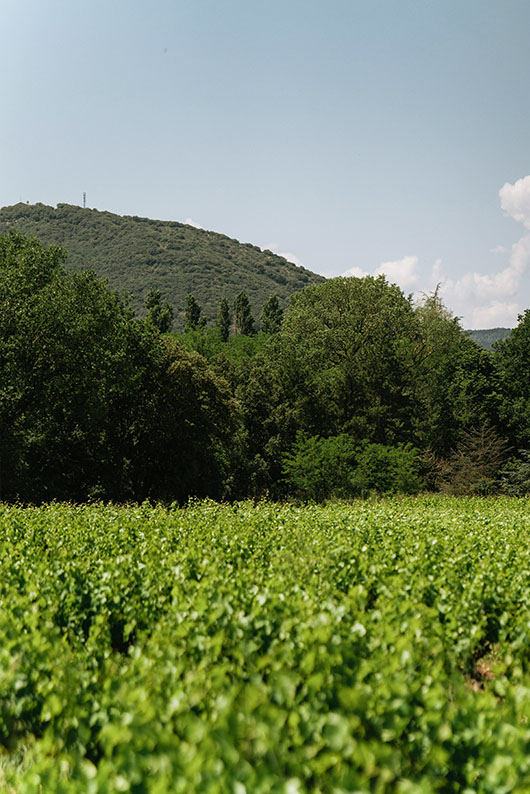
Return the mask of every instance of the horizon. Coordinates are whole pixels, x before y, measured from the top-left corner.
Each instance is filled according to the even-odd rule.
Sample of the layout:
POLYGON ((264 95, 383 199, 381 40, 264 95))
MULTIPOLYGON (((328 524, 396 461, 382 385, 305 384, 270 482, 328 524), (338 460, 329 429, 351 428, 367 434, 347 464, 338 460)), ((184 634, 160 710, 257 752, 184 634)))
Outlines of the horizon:
MULTIPOLYGON (((211 229, 204 229, 193 224, 189 224, 183 221, 178 221, 135 215, 123 215, 104 209, 65 202, 59 202, 55 205, 48 205, 40 201, 31 202, 27 200, 25 201, 19 201, 12 205, 5 205, 0 208, 0 212, 4 209, 14 206, 45 206, 52 209, 56 209, 61 205, 73 207, 78 209, 112 214, 122 218, 148 220, 165 223, 178 223, 182 225, 188 225, 206 232, 227 236, 222 232, 211 229)), ((476 328, 467 328, 462 325, 462 318, 452 314, 457 318, 465 331, 470 332, 492 331, 499 330, 513 330, 513 326, 500 326, 476 328)), ((364 273, 366 274, 338 274, 338 276, 325 276, 326 279, 341 277, 356 277, 361 278, 372 274, 364 273)), ((242 245, 249 244, 253 244, 252 241, 241 241, 236 238, 230 238, 242 245)), ((296 267, 306 267, 300 263, 295 263, 287 259, 288 262, 296 267)), ((388 277, 386 273, 382 273, 390 283, 395 283, 388 277)), ((258 246, 262 252, 269 250, 258 246)), ((444 304, 445 308, 451 311, 451 307, 444 304)), ((419 295, 415 300, 419 303, 419 295)), ((276 255, 283 256, 281 253, 276 255)))
POLYGON ((530 302, 530 108, 525 100, 530 58, 526 32, 530 22, 530 5, 523 0, 507 0, 502 4, 449 0, 445 4, 383 1, 371 5, 334 0, 324 6, 315 0, 272 1, 266 7, 241 0, 229 0, 221 7, 213 1, 156 0, 149 7, 137 0, 110 5, 96 0, 89 6, 23 0, 4 10, 4 45, 0 57, 6 80, 1 137, 0 204, 34 203, 81 205, 84 191, 89 205, 117 214, 188 223, 267 249, 322 276, 384 274, 409 294, 430 293, 439 283, 441 298, 467 328, 513 327, 530 302))

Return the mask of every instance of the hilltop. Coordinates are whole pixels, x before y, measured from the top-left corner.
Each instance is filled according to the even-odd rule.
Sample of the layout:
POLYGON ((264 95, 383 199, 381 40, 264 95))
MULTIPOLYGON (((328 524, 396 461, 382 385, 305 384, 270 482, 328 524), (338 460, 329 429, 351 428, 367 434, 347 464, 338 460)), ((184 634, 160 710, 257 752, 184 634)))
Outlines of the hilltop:
POLYGON ((511 328, 499 327, 489 329, 479 329, 467 331, 470 337, 484 348, 491 351, 496 343, 505 339, 509 336, 512 330, 511 328))
POLYGON ((66 266, 73 270, 91 269, 107 280, 111 289, 132 294, 132 308, 143 314, 145 296, 151 288, 157 289, 175 310, 176 329, 182 328, 186 295, 193 292, 209 321, 214 320, 221 300, 225 297, 231 306, 238 292, 244 290, 248 295, 255 318, 259 319, 263 303, 274 292, 284 306, 291 295, 307 285, 322 282, 324 278, 269 251, 247 243, 243 244, 225 235, 193 227, 179 222, 155 220, 133 216, 120 216, 110 212, 59 203, 56 208, 39 203, 30 205, 20 203, 0 209, 0 233, 13 227, 26 235, 34 235, 46 244, 53 243, 67 249, 66 266))

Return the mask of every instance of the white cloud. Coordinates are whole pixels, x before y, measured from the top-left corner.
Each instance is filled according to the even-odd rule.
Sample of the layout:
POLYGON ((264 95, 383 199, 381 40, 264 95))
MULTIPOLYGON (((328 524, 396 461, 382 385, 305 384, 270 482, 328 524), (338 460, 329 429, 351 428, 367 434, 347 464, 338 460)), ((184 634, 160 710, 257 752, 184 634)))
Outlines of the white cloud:
MULTIPOLYGON (((402 258, 402 259, 383 262, 370 273, 359 267, 353 267, 342 273, 342 277, 353 277, 362 278, 368 275, 372 275, 376 277, 380 275, 384 275, 390 283, 396 283, 405 291, 412 289, 418 286, 421 276, 418 266, 419 262, 419 257, 410 255, 402 258)), ((436 275, 436 268, 440 266, 441 260, 438 260, 433 267, 433 279, 436 275)), ((431 289, 431 285, 425 288, 431 289)))
POLYGON ((276 255, 283 257, 288 261, 300 267, 304 267, 302 262, 294 253, 290 252, 282 252, 278 251, 276 255))
POLYGON ((191 218, 189 217, 185 219, 184 224, 189 225, 198 229, 203 229, 203 227, 198 223, 191 218))
POLYGON ((390 282, 398 284, 403 290, 407 290, 416 287, 419 279, 418 266, 418 256, 406 256, 399 260, 382 262, 374 271, 374 276, 385 275, 390 282))
POLYGON ((501 206, 507 215, 513 218, 524 225, 528 229, 530 229, 530 175, 518 180, 513 184, 507 183, 500 189, 499 194, 501 201, 501 206))
POLYGON ((491 303, 477 307, 472 310, 470 326, 476 329, 484 329, 498 327, 513 327, 517 322, 518 315, 522 313, 520 306, 516 303, 509 303, 497 301, 492 301, 491 303))
POLYGON ((298 256, 294 253, 289 251, 284 252, 280 250, 280 246, 277 242, 273 242, 266 245, 262 250, 267 250, 271 251, 277 255, 283 257, 288 261, 296 265, 301 267, 305 267, 305 266, 298 256))
MULTIPOLYGON (((494 273, 466 272, 454 279, 446 278, 443 272, 441 260, 437 260, 432 267, 429 275, 421 273, 418 256, 409 255, 397 260, 383 262, 371 271, 374 276, 384 273, 389 281, 396 283, 405 291, 414 290, 417 298, 440 285, 440 295, 445 304, 462 322, 464 328, 484 328, 500 326, 514 327, 523 309, 518 301, 524 281, 530 270, 530 233, 526 233, 512 245, 508 265, 494 273)), ((508 182, 498 191, 503 211, 530 231, 530 174, 512 184, 508 182)), ((368 274, 362 268, 354 267, 342 275, 362 277, 368 274)), ((507 254, 504 246, 497 246, 490 251, 499 255, 507 254)))
POLYGON ((476 272, 467 272, 457 279, 450 279, 445 276, 441 259, 436 260, 429 270, 425 267, 423 276, 418 256, 406 256, 399 260, 382 263, 373 270, 371 274, 359 267, 353 267, 341 275, 360 277, 384 274, 390 282, 398 284, 405 292, 414 288, 414 298, 419 302, 440 284, 440 296, 446 305, 456 316, 461 318, 462 324, 465 328, 511 327, 517 324, 517 317, 523 311, 516 299, 522 277, 530 262, 530 235, 526 235, 512 246, 512 253, 508 267, 494 274, 484 274, 476 272))
MULTIPOLYGON (((442 295, 447 304, 459 315, 463 316, 463 322, 466 327, 481 328, 496 326, 513 326, 517 324, 518 316, 523 310, 517 300, 523 281, 530 268, 530 234, 525 234, 512 245, 508 267, 491 274, 484 274, 477 272, 466 273, 459 279, 445 281, 442 286, 442 295)), ((506 183, 499 192, 502 207, 506 213, 530 230, 530 175, 512 184, 506 183)), ((497 246, 493 253, 504 253, 504 247, 497 246)))
POLYGON ((432 289, 434 289, 442 282, 443 278, 442 259, 437 259, 433 265, 431 271, 431 275, 432 289))
POLYGON ((370 274, 361 268, 357 267, 353 267, 341 274, 344 277, 351 277, 362 278, 370 274))

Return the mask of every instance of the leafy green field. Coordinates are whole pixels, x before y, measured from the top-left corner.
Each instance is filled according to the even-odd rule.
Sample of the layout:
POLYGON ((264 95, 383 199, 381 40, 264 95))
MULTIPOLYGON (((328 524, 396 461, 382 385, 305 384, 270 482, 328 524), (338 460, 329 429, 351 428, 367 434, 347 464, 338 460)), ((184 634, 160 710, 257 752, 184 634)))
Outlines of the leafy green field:
POLYGON ((489 793, 530 792, 530 586, 530 500, 437 498, 433 497, 300 508, 246 502, 227 507, 208 501, 181 509, 99 506, 0 507, 0 744, 0 790, 20 794, 178 793, 265 794, 393 792, 416 794, 435 792, 489 793))

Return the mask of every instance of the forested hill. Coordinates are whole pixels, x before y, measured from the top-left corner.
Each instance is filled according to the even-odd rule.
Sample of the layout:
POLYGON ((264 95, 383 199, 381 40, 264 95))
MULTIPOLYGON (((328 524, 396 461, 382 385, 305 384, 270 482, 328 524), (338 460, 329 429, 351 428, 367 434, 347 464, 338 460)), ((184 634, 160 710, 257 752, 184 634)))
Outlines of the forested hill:
POLYGON ((68 254, 66 266, 74 270, 92 269, 100 276, 107 279, 110 288, 132 294, 132 307, 143 314, 145 296, 152 287, 174 308, 176 329, 183 327, 186 294, 192 293, 200 304, 207 319, 212 321, 216 316, 220 302, 225 297, 231 306, 239 292, 245 291, 249 298, 254 316, 258 320, 263 304, 275 292, 281 305, 285 305, 290 295, 308 285, 324 281, 323 277, 291 263, 279 256, 250 244, 243 244, 224 235, 200 229, 181 223, 126 216, 59 203, 56 209, 40 203, 29 205, 20 203, 0 209, 0 233, 14 227, 26 235, 34 235, 46 243, 54 243, 66 249, 68 254))
POLYGON ((507 338, 510 335, 512 328, 497 327, 492 329, 482 329, 472 330, 467 332, 471 338, 487 350, 491 350, 495 344, 497 342, 507 338))

